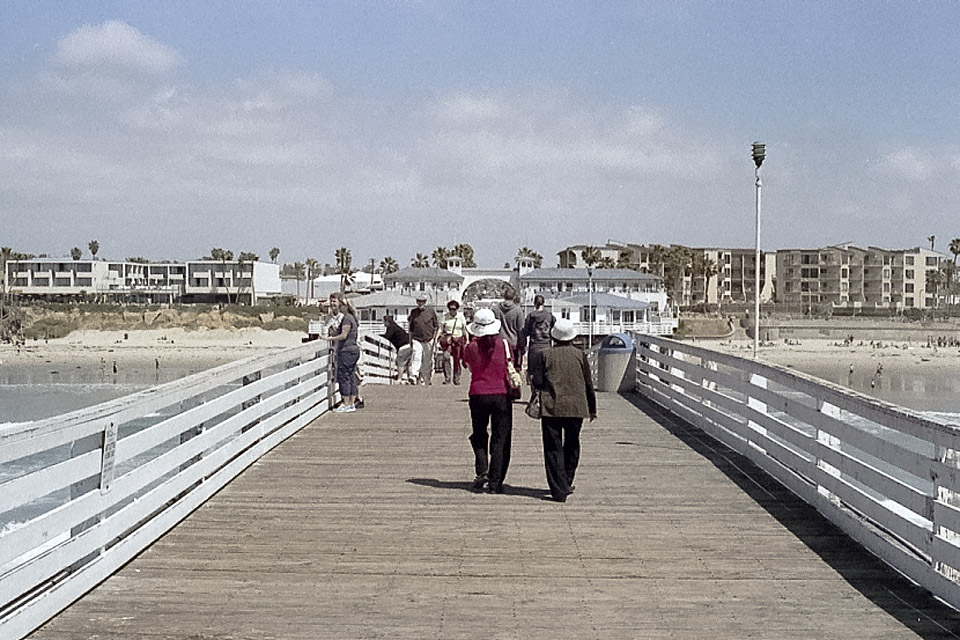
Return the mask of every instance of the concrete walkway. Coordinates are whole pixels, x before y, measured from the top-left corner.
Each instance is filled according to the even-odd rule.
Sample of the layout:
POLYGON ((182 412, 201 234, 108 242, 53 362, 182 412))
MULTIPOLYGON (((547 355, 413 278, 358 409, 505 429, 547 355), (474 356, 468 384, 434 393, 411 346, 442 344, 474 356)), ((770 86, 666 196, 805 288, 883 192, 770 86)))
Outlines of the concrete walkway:
POLYGON ((431 387, 366 387, 367 408, 354 414, 328 414, 274 450, 129 565, 31 636, 38 640, 403 638, 564 639, 650 638, 731 639, 956 638, 960 616, 879 563, 749 463, 639 399, 600 394, 600 420, 585 427, 577 490, 564 505, 547 501, 538 426, 516 407, 513 452, 505 495, 472 494, 467 488, 473 475, 465 387, 435 385, 431 387))

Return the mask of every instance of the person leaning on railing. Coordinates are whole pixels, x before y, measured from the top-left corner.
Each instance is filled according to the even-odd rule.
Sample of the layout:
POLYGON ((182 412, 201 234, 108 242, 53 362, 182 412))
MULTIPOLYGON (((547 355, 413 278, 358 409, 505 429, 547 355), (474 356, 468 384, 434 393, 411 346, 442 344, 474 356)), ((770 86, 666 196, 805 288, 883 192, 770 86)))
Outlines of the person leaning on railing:
POLYGON ((411 341, 408 333, 396 323, 392 315, 385 315, 383 321, 384 326, 386 330, 383 337, 391 343, 397 351, 396 362, 397 372, 394 377, 402 382, 406 382, 410 384, 415 384, 415 380, 410 371, 410 364, 412 353, 411 341))

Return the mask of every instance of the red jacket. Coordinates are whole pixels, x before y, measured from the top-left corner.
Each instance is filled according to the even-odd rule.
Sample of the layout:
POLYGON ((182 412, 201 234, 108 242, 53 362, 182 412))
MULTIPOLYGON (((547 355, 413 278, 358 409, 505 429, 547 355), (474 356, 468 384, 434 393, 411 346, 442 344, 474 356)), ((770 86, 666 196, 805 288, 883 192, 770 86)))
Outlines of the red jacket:
POLYGON ((503 340, 498 337, 494 339, 495 345, 489 353, 483 348, 482 341, 475 339, 466 345, 463 354, 463 361, 471 369, 471 380, 469 395, 506 395, 507 360, 503 340))

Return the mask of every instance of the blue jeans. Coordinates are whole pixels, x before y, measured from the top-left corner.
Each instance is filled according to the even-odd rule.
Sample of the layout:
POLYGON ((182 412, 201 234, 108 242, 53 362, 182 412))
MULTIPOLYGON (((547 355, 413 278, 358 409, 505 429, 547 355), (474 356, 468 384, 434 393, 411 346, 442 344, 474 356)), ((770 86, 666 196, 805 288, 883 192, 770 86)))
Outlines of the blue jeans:
POLYGON ((341 396, 354 396, 358 395, 358 388, 356 383, 355 370, 359 359, 360 353, 359 348, 352 348, 348 347, 337 353, 336 372, 336 377, 341 396))

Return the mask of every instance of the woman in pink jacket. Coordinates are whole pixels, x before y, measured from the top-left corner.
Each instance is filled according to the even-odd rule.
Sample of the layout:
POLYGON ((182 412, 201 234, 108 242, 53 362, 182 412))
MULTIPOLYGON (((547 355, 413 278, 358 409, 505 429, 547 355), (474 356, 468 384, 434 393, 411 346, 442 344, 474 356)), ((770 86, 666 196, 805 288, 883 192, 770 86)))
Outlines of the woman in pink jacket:
POLYGON ((471 488, 475 491, 481 491, 486 484, 488 493, 503 493, 503 485, 510 459, 512 428, 512 403, 507 393, 508 346, 499 336, 501 323, 490 309, 478 309, 467 331, 475 338, 465 347, 463 356, 464 364, 471 369, 471 382, 469 392, 469 403, 472 425, 472 433, 469 439, 474 452, 476 476, 471 488), (490 427, 489 435, 487 429, 488 423, 490 427))

